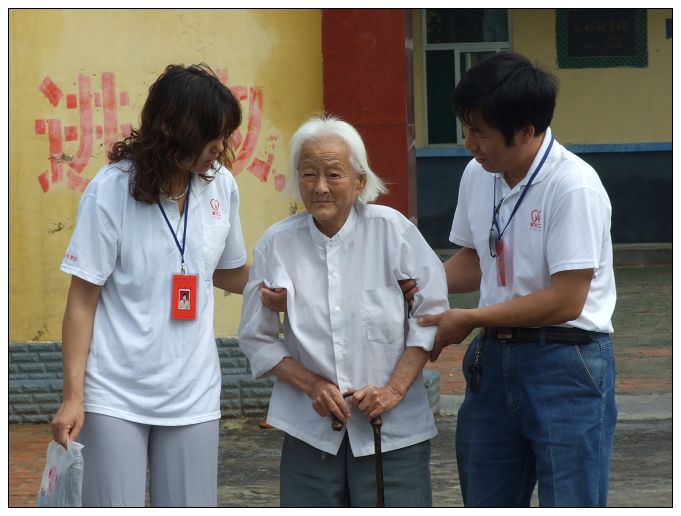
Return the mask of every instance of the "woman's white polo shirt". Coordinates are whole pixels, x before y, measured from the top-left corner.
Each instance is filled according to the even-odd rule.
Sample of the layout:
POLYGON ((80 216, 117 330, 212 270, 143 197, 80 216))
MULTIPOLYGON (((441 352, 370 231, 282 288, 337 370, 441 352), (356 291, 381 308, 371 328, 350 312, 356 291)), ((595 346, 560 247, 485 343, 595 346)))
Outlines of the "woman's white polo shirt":
MULTIPOLYGON (((239 217, 239 197, 236 182, 227 169, 221 167, 210 184, 193 174, 189 200, 185 254, 186 273, 198 274, 198 303, 196 321, 171 320, 171 276, 180 272, 180 252, 158 206, 137 201, 129 194, 130 162, 124 161, 105 166, 88 185, 81 198, 76 227, 60 269, 102 287, 95 317, 85 376, 84 405, 86 411, 108 415, 136 422, 159 425, 184 425, 219 419, 221 377, 213 324, 214 305, 212 275, 216 268, 227 269, 240 267, 247 261, 239 217)), ((177 204, 164 197, 162 205, 181 243, 182 223, 177 204)))

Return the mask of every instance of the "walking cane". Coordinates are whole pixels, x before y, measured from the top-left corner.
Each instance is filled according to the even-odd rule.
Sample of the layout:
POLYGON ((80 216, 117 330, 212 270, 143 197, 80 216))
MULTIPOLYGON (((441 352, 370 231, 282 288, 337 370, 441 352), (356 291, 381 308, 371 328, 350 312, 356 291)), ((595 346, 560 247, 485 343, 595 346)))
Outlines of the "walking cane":
MULTIPOLYGON (((375 463, 375 469, 377 492, 376 507, 385 507, 384 496, 384 487, 382 466, 381 433, 382 419, 380 415, 371 419, 370 423, 372 427, 374 435, 375 463)), ((333 416, 332 421, 332 429, 335 431, 339 431, 343 429, 344 425, 337 417, 333 416)), ((344 399, 345 398, 352 395, 354 391, 350 391, 343 394, 344 399)))
POLYGON ((385 507, 384 498, 384 488, 383 479, 382 462, 381 439, 381 433, 382 419, 380 415, 370 420, 374 435, 375 463, 377 494, 377 500, 376 507, 385 507))

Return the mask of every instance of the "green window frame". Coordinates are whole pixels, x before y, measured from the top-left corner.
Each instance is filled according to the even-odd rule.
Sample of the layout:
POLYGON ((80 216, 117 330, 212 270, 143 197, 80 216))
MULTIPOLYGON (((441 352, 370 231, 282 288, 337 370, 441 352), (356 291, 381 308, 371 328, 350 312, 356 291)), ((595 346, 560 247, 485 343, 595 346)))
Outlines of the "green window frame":
POLYGON ((451 110, 450 95, 463 74, 477 62, 493 53, 511 49, 511 15, 509 9, 422 9, 423 28, 424 98, 425 129, 427 145, 431 147, 447 147, 463 145, 464 141, 462 125, 451 110), (457 22, 459 31, 439 30, 429 24, 428 12, 438 12, 444 14, 443 19, 452 22, 454 17, 461 16, 457 22), (476 19, 480 21, 479 25, 466 28, 465 24, 476 19))

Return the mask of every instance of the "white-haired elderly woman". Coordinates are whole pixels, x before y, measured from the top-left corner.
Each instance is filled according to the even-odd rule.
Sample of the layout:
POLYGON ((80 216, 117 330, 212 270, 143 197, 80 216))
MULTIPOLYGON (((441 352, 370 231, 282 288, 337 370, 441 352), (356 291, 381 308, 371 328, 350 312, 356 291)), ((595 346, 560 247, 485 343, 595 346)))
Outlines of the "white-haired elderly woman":
POLYGON ((313 118, 302 124, 291 140, 290 182, 307 210, 272 225, 257 243, 244 297, 239 334, 240 347, 249 359, 254 377, 276 376, 266 422, 285 432, 280 467, 280 506, 371 506, 377 502, 373 435, 370 419, 381 415, 385 505, 389 506, 431 506, 432 502, 429 465, 431 440, 437 432, 421 373, 434 343, 436 327, 419 327, 415 318, 449 309, 443 265, 414 225, 400 213, 386 206, 369 204, 386 190, 382 181, 369 167, 365 147, 359 134, 351 125, 336 118, 313 118), (280 322, 277 314, 261 304, 260 285, 286 290, 286 309, 283 341, 279 339, 280 322), (406 306, 398 281, 413 278, 419 287, 410 307, 406 306), (331 429, 334 417, 345 424, 341 432, 331 429))

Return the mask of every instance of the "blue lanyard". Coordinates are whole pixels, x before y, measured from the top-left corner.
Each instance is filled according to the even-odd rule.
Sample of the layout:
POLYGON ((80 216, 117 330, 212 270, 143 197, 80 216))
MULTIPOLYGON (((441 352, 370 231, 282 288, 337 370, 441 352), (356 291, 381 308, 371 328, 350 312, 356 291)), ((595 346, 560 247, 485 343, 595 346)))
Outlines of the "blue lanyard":
POLYGON ((185 253, 188 212, 188 207, 191 185, 191 179, 190 177, 185 201, 184 212, 184 224, 182 245, 181 246, 175 232, 173 229, 159 199, 158 205, 165 220, 170 230, 181 255, 181 273, 184 274, 185 272, 184 251, 185 253))
POLYGON ((497 240, 501 240, 503 234, 506 230, 509 224, 513 218, 525 196, 531 185, 545 161, 552 147, 554 140, 553 134, 550 141, 550 142, 536 169, 531 176, 525 188, 516 203, 510 217, 504 227, 503 231, 500 231, 497 215, 504 199, 502 196, 497 206, 496 199, 496 184, 497 176, 495 176, 494 181, 493 204, 492 206, 493 210, 493 223, 496 227, 498 234, 497 240))

